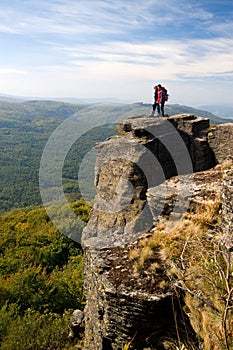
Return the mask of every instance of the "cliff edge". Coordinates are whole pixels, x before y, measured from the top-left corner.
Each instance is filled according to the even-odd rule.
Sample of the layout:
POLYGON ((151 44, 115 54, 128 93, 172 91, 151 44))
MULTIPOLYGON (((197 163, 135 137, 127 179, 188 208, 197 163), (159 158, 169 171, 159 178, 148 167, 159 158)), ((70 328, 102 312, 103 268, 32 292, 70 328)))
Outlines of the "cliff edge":
POLYGON ((183 114, 165 118, 152 118, 141 116, 130 118, 120 123, 119 134, 97 145, 98 152, 95 171, 95 182, 97 193, 89 222, 83 233, 83 244, 85 263, 85 292, 87 301, 85 311, 85 350, 116 350, 126 348, 138 350, 147 349, 178 349, 182 345, 184 349, 229 349, 233 344, 232 337, 231 308, 233 288, 232 275, 232 209, 233 189, 232 185, 233 165, 233 124, 210 126, 208 119, 192 115, 183 114))

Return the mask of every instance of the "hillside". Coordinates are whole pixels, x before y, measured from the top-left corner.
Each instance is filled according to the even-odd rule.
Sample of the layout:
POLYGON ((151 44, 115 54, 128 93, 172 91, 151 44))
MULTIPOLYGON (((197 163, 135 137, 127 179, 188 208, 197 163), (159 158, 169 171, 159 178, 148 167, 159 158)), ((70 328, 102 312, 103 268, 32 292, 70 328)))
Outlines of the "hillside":
MULTIPOLYGON (((16 207, 23 207, 40 204, 41 200, 38 186, 40 162, 41 156, 47 141, 52 133, 63 121, 72 116, 76 118, 80 123, 88 123, 90 130, 79 138, 71 148, 66 158, 64 165, 63 174, 65 191, 69 200, 75 200, 80 198, 80 192, 77 181, 78 177, 78 169, 85 154, 92 149, 95 143, 103 140, 116 132, 116 123, 120 120, 125 119, 130 116, 145 113, 149 115, 151 111, 151 105, 142 103, 128 104, 102 105, 81 105, 51 101, 30 101, 18 103, 13 103, 0 101, 0 138, 2 153, 0 163, 0 176, 1 180, 0 195, 0 213, 16 207)), ((166 105, 166 112, 171 115, 179 113, 191 113, 210 118, 212 123, 220 123, 229 122, 229 119, 221 119, 208 112, 199 110, 189 107, 177 105, 166 105)), ((85 181, 92 176, 83 177, 83 186, 89 189, 89 183, 85 181)), ((88 174, 92 172, 91 163, 88 170, 88 174)))
MULTIPOLYGON (((84 305, 83 290, 83 260, 80 246, 61 234, 50 221, 44 208, 37 207, 32 209, 16 210, 0 216, 0 348, 4 350, 15 349, 21 350, 30 349, 74 349, 69 343, 68 334, 68 327, 70 322, 72 310, 78 308, 82 309, 84 305)), ((88 221, 89 208, 80 200, 73 205, 74 210, 83 220, 88 221)))

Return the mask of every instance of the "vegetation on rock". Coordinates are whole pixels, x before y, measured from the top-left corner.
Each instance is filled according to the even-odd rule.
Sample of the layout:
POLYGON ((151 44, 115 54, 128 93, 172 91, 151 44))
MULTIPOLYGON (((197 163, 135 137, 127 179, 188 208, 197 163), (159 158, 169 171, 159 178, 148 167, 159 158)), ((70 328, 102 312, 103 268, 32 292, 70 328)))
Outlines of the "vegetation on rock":
MULTIPOLYGON (((184 298, 185 304, 183 310, 188 315, 193 328, 201 341, 204 341, 204 350, 223 349, 231 349, 233 345, 233 326, 232 322, 233 312, 232 308, 233 282, 233 266, 232 253, 227 250, 221 243, 221 231, 220 227, 221 221, 219 199, 209 200, 197 206, 190 212, 185 214, 180 224, 172 232, 167 232, 165 223, 158 225, 153 232, 151 236, 139 242, 138 246, 129 252, 129 257, 134 263, 136 268, 144 269, 145 268, 155 271, 158 266, 154 266, 153 259, 153 251, 156 247, 160 252, 160 258, 166 266, 166 270, 170 279, 174 281, 174 285, 184 298)), ((192 341, 190 338, 190 343, 184 345, 192 348, 192 341)))

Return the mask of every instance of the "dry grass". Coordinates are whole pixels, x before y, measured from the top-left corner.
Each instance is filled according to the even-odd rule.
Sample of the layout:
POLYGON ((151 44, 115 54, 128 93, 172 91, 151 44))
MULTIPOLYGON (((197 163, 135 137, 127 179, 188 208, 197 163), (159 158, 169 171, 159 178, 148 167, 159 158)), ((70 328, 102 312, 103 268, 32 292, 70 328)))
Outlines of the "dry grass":
POLYGON ((189 214, 189 219, 191 219, 192 223, 193 223, 198 226, 196 227, 201 227, 205 228, 207 227, 211 228, 215 226, 217 225, 215 224, 220 224, 219 205, 219 201, 217 200, 213 201, 209 200, 204 202, 199 206, 197 211, 196 212, 191 214, 191 218, 189 214))
POLYGON ((140 256, 140 250, 137 248, 133 248, 135 249, 131 249, 129 253, 129 260, 131 261, 138 260, 140 256))
POLYGON ((221 223, 220 214, 220 203, 217 198, 215 201, 207 201, 196 207, 194 212, 187 213, 179 225, 171 232, 167 232, 165 224, 156 228, 150 237, 141 241, 137 248, 130 253, 133 258, 134 264, 139 264, 141 269, 145 268, 155 270, 159 267, 153 260, 155 246, 158 255, 158 246, 161 261, 165 263, 167 267, 167 272, 170 277, 178 287, 184 290, 185 294, 185 312, 190 315, 190 321, 196 333, 204 342, 204 350, 230 350, 233 346, 233 281, 232 254, 225 251, 220 240, 221 236, 219 229, 221 223), (152 261, 151 266, 147 267, 149 261, 152 261))
POLYGON ((116 132, 120 135, 124 135, 126 132, 124 129, 123 124, 124 126, 123 120, 120 120, 117 127, 115 128, 116 132))

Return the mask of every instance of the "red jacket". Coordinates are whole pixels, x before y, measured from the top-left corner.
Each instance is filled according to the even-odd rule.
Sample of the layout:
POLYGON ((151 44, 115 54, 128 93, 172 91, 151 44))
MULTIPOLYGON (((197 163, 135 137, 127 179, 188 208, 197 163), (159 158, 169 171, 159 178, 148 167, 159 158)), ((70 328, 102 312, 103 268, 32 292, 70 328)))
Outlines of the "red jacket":
POLYGON ((165 103, 165 91, 163 89, 163 88, 159 90, 158 93, 158 97, 157 102, 161 104, 165 103))

